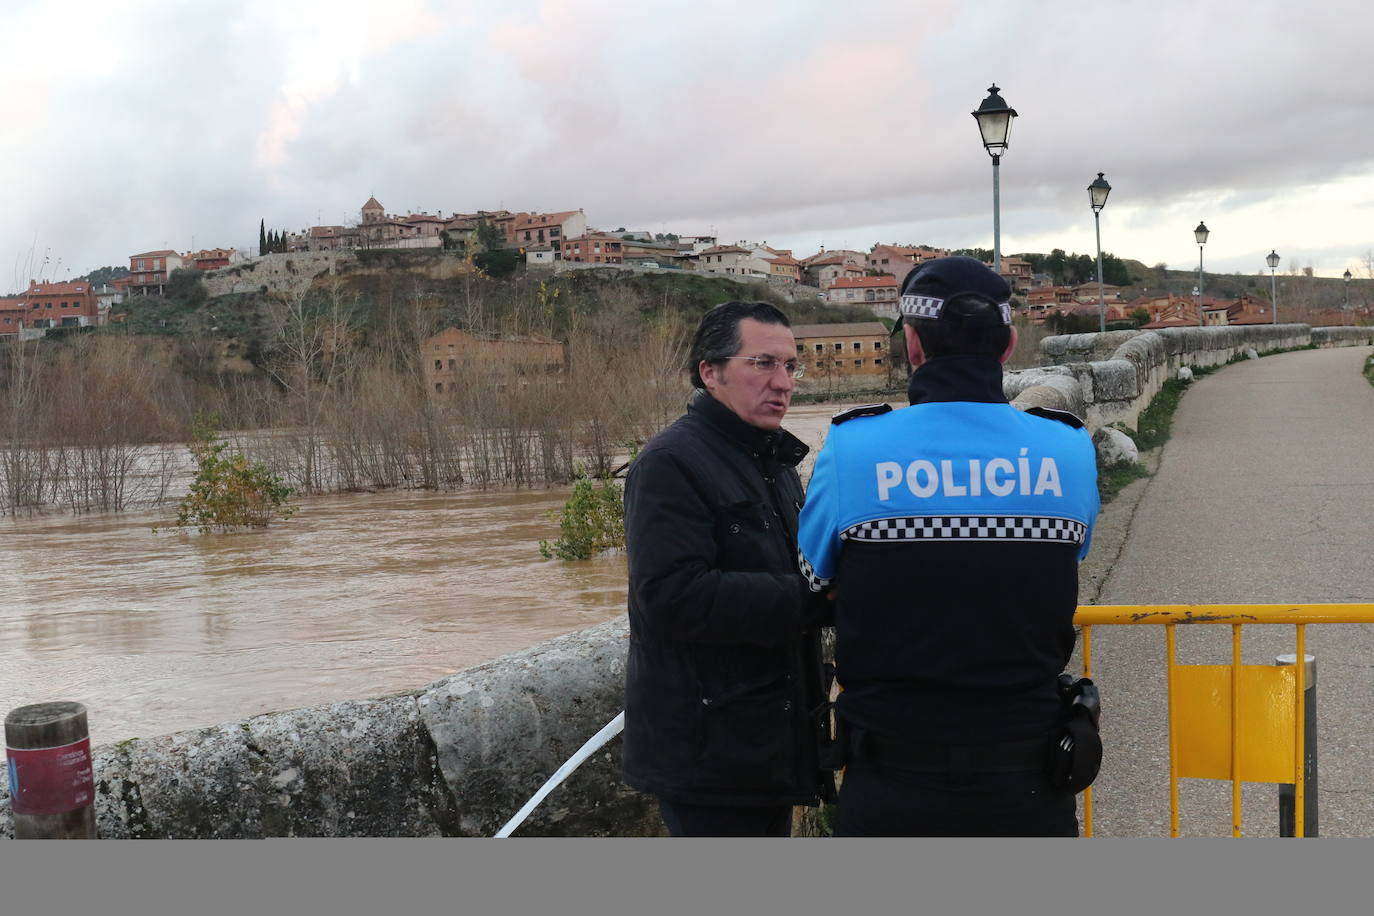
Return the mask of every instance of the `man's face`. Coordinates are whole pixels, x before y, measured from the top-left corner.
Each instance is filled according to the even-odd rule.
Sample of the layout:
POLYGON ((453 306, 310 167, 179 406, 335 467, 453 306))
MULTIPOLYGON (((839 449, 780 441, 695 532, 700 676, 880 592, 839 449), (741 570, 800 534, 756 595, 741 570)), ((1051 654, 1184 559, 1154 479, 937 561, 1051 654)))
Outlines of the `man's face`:
POLYGON ((699 372, 708 392, 746 422, 758 428, 770 430, 779 428, 789 405, 796 382, 781 364, 797 358, 794 337, 789 327, 745 318, 738 323, 741 342, 737 357, 770 357, 780 365, 771 372, 762 372, 749 359, 728 359, 719 364, 700 363, 699 372))

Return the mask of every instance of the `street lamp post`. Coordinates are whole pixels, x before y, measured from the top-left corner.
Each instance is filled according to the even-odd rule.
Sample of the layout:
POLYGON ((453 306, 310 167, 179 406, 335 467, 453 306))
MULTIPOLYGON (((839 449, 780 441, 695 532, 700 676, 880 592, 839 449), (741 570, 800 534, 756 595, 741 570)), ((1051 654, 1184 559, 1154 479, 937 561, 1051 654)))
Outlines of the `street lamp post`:
POLYGON ((1105 332, 1105 301, 1103 279, 1102 256, 1100 237, 1100 211, 1104 207, 1111 189, 1110 185, 1104 178, 1104 172, 1099 172, 1096 179, 1087 188, 1090 194, 1090 204, 1094 214, 1097 245, 1097 275, 1099 290, 1099 332, 1105 332))
POLYGON ((1199 247, 1199 276, 1197 306, 1199 317, 1199 328, 1203 327, 1205 323, 1202 302, 1202 296, 1204 287, 1203 280, 1203 246, 1206 242, 1210 233, 1204 223, 1201 221, 1194 231, 1195 239, 1199 247))
POLYGON ((1271 253, 1266 257, 1266 261, 1271 271, 1271 308, 1273 312, 1272 319, 1272 324, 1277 325, 1277 308, 1276 285, 1275 272, 1281 257, 1277 255, 1276 250, 1271 249, 1271 253))
POLYGON ((1342 312, 1343 314, 1343 319, 1342 323, 1345 324, 1349 322, 1348 314, 1349 286, 1352 276, 1350 271, 1346 269, 1343 275, 1344 283, 1344 292, 1342 312))
POLYGON ((993 270, 1000 276, 1002 272, 1000 254, 1000 158, 1007 151, 1009 134, 1012 120, 1017 116, 1017 112, 1009 107, 1001 97, 997 86, 993 84, 988 91, 988 95, 977 110, 972 113, 978 123, 984 147, 992 159, 993 170, 994 228, 993 270))

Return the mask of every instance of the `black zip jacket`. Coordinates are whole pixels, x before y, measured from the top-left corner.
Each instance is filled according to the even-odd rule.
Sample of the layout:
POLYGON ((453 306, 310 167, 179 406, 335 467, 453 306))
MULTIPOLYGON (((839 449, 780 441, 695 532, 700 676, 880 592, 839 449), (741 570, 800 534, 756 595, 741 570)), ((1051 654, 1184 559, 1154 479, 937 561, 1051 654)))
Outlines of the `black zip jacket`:
POLYGON ((628 652, 623 757, 625 781, 634 788, 680 803, 718 805, 817 804, 816 748, 808 723, 805 673, 819 662, 805 635, 815 600, 798 568, 795 534, 803 493, 795 467, 809 449, 785 430, 767 431, 751 426, 703 391, 689 405, 688 413, 655 437, 633 463, 624 492, 628 558, 630 643, 628 652))

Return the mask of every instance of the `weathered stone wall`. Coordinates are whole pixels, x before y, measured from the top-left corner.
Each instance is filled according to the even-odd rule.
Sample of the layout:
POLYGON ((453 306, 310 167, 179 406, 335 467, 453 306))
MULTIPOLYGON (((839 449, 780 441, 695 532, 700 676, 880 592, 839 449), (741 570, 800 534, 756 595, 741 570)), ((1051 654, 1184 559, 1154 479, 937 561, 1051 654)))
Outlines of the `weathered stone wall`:
POLYGON ((270 293, 291 295, 304 292, 313 282, 333 276, 348 276, 384 274, 399 270, 417 273, 434 280, 448 280, 461 277, 469 268, 461 255, 431 246, 421 248, 397 249, 370 249, 359 252, 305 252, 277 253, 261 256, 208 273, 202 279, 210 297, 265 290, 270 293))
POLYGON ((1370 345, 1374 343, 1374 327, 1323 327, 1313 329, 1311 335, 1313 343, 1323 348, 1370 345))
MULTIPOLYGON (((250 838, 274 836, 489 836, 496 832, 569 756, 622 709, 627 621, 623 618, 475 667, 408 694, 260 715, 242 722, 104 746, 94 750, 97 826, 101 838, 250 838)), ((625 788, 620 780, 620 743, 617 739, 585 763, 531 815, 516 835, 654 835, 663 829, 653 800, 625 788)), ((0 789, 0 836, 13 836, 7 782, 0 789)))
MULTIPOLYGON (((1317 341, 1319 331, 1368 331, 1372 329, 1318 329, 1317 333, 1304 323, 1275 325, 1175 328, 1147 331, 1122 331, 1048 337, 1040 342, 1042 367, 1007 373, 1003 389, 1018 407, 1043 406, 1069 410, 1083 418, 1091 431, 1116 423, 1135 429, 1140 415, 1163 385, 1181 366, 1218 366, 1252 349, 1258 354, 1305 346, 1317 341)), ((1331 339, 1356 339, 1359 335, 1331 335, 1331 339)))
POLYGON ((207 273, 202 280, 210 297, 258 291, 264 288, 275 293, 302 293, 315 279, 336 273, 341 263, 353 260, 352 254, 340 252, 294 252, 268 254, 207 273))

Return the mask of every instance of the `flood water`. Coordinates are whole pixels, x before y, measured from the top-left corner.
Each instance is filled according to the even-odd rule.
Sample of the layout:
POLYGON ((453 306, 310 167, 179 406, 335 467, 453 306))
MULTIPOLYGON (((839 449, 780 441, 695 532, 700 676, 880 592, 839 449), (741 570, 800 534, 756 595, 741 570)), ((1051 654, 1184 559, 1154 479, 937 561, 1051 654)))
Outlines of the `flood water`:
MULTIPOLYGON (((542 559, 537 541, 557 537, 557 522, 549 516, 563 505, 568 489, 542 490, 355 494, 303 499, 297 516, 261 531, 210 535, 150 530, 175 516, 174 505, 152 512, 0 520, 0 714, 26 704, 67 699, 85 703, 94 745, 239 720, 263 712, 376 696, 422 686, 461 669, 624 614, 626 569, 623 554, 576 562, 542 559)), ((830 415, 843 404, 794 407, 785 426, 818 449, 830 415)))

